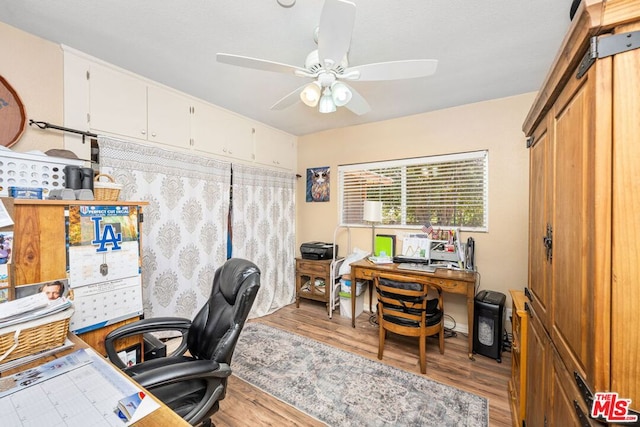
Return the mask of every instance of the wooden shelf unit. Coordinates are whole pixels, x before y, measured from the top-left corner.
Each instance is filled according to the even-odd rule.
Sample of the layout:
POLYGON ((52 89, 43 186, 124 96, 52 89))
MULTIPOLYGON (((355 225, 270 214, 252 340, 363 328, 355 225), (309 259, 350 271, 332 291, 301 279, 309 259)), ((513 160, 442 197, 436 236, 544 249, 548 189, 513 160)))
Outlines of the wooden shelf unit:
MULTIPOLYGON (((148 202, 48 200, 2 198, 2 202, 13 220, 14 225, 0 229, 7 231, 13 231, 13 242, 10 281, 10 294, 12 298, 16 286, 56 280, 67 277, 66 264, 66 245, 65 208, 72 205, 137 206, 141 208, 148 202)), ((104 338, 108 332, 118 327, 139 319, 139 315, 102 328, 78 335, 86 342, 99 352, 106 356, 106 352, 104 348, 104 338)), ((117 349, 122 350, 138 344, 142 347, 143 342, 142 336, 126 338, 118 342, 117 349)))

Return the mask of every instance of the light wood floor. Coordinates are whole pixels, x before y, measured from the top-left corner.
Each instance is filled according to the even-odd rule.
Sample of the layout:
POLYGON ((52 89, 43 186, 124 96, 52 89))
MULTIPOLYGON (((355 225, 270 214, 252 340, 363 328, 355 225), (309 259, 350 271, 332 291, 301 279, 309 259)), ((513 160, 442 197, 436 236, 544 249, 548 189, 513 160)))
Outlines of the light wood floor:
MULTIPOLYGON (((445 355, 438 352, 437 340, 429 338, 427 344, 427 377, 474 393, 489 398, 490 427, 511 426, 511 418, 507 394, 507 387, 511 363, 511 354, 507 352, 502 353, 502 363, 481 355, 475 355, 475 361, 469 360, 467 354, 467 337, 459 335, 445 340, 445 355)), ((369 313, 365 311, 356 320, 356 327, 352 329, 350 319, 340 316, 339 311, 334 313, 333 318, 329 320, 324 303, 302 300, 298 309, 292 304, 268 316, 252 320, 287 330, 366 357, 377 360, 378 328, 369 322, 369 313)), ((220 402, 220 410, 211 418, 216 427, 239 426, 323 426, 323 424, 233 376, 229 380, 226 398, 220 402)), ((385 347, 383 362, 396 367, 419 374, 417 342, 413 339, 388 334, 385 347)))

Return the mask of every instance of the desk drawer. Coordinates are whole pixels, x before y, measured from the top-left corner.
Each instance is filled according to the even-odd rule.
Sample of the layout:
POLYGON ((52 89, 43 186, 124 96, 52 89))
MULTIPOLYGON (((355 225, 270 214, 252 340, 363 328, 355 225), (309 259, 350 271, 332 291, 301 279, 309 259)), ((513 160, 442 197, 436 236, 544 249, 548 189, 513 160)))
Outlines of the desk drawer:
POLYGON ((460 281, 449 279, 434 277, 428 277, 427 281, 432 284, 438 285, 444 290, 448 292, 453 293, 466 294, 469 286, 468 282, 460 281))

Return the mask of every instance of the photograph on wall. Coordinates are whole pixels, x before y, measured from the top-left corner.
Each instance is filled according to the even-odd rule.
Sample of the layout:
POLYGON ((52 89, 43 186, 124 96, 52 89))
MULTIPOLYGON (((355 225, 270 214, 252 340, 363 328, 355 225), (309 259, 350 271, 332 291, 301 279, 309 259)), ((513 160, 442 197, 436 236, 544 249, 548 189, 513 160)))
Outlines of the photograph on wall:
POLYGON ((15 287, 15 293, 16 299, 31 296, 40 293, 44 293, 50 301, 63 297, 69 297, 69 288, 67 279, 56 280, 26 285, 20 285, 15 287))
POLYGON ((138 213, 138 206, 80 206, 69 206, 68 227, 68 258, 69 284, 71 288, 75 288, 92 284, 116 280, 140 275, 138 213))
POLYGON ((318 167, 316 168, 311 168, 307 169, 306 196, 306 202, 328 202, 330 199, 330 167, 318 167))

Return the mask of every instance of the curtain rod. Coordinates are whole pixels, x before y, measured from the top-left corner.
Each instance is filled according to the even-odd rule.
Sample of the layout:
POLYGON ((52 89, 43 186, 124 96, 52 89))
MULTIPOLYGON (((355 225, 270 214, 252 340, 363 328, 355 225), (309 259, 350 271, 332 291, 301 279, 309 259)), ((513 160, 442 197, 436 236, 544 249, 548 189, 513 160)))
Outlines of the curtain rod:
POLYGON ((82 139, 83 145, 85 142, 85 137, 90 137, 97 138, 98 136, 97 134, 86 131, 82 131, 74 129, 64 127, 50 124, 46 122, 39 121, 35 121, 31 119, 29 121, 29 125, 34 125, 41 129, 54 129, 63 131, 82 135, 82 139))

